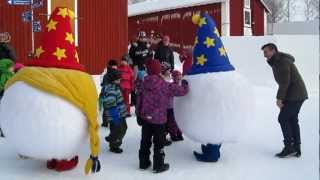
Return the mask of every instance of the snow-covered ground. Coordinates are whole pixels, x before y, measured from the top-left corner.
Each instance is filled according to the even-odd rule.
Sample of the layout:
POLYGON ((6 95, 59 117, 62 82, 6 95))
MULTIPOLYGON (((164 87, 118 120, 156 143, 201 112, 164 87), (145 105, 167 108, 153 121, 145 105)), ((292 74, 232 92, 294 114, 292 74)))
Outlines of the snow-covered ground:
MULTIPOLYGON (((318 88, 319 66, 319 43, 311 44, 307 42, 317 42, 312 38, 303 38, 283 37, 279 38, 267 37, 258 39, 225 39, 225 45, 228 50, 231 61, 243 75, 245 75, 254 86, 254 95, 256 99, 256 105, 253 109, 253 117, 244 130, 238 143, 230 144, 224 144, 222 148, 222 157, 218 163, 205 163, 197 162, 193 156, 192 150, 200 150, 200 145, 186 138, 183 142, 175 143, 165 149, 166 153, 166 161, 170 163, 171 167, 169 171, 161 174, 152 174, 151 169, 141 172, 138 168, 138 152, 140 141, 140 128, 136 122, 135 117, 128 119, 128 130, 123 145, 124 153, 120 155, 109 153, 104 137, 110 132, 102 127, 100 131, 101 143, 101 149, 100 160, 103 168, 100 173, 86 177, 83 172, 84 164, 89 154, 88 145, 84 145, 80 152, 80 162, 77 168, 69 172, 59 173, 45 169, 45 162, 31 159, 24 160, 20 159, 5 139, 0 138, 0 180, 31 179, 45 180, 56 179, 108 179, 112 180, 135 179, 140 180, 155 179, 193 180, 197 179, 206 180, 305 180, 319 180, 319 92, 318 88), (263 43, 271 41, 279 43, 281 50, 293 53, 297 59, 296 63, 307 84, 310 98, 306 101, 301 110, 300 117, 302 145, 302 158, 279 159, 274 157, 275 153, 279 152, 283 146, 281 130, 277 120, 279 110, 275 104, 275 96, 277 87, 273 79, 272 73, 261 54, 260 48, 263 43)), ((99 77, 95 75, 95 80, 99 85, 99 77)))
POLYGON ((171 167, 170 171, 162 174, 155 175, 151 173, 151 170, 141 171, 138 168, 138 153, 140 138, 140 127, 137 125, 134 117, 127 120, 129 128, 123 143, 124 153, 120 155, 113 154, 108 151, 106 142, 102 139, 110 132, 102 127, 100 132, 101 142, 101 151, 100 160, 102 164, 102 172, 85 178, 83 171, 84 163, 89 154, 88 145, 84 146, 80 154, 80 165, 74 170, 69 172, 59 173, 45 169, 45 162, 30 159, 26 160, 19 159, 17 155, 14 151, 7 143, 5 139, 0 138, 0 179, 6 180, 23 179, 37 179, 41 180, 54 179, 108 179, 112 180, 135 179, 139 180, 148 179, 159 179, 192 180, 196 179, 209 180, 215 179, 224 180, 271 180, 318 180, 319 168, 319 119, 318 114, 319 102, 319 98, 318 94, 311 94, 309 99, 302 108, 300 118, 302 138, 302 157, 298 159, 296 158, 282 159, 275 158, 274 154, 281 150, 282 146, 282 138, 281 131, 276 119, 278 111, 275 105, 274 98, 274 89, 263 87, 255 87, 255 95, 258 97, 256 109, 256 118, 252 119, 247 129, 243 131, 243 136, 241 141, 235 144, 224 144, 222 150, 222 159, 217 163, 202 163, 195 160, 192 154, 192 150, 199 150, 199 144, 191 141, 187 139, 182 142, 176 143, 165 149, 166 153, 166 161, 170 163, 171 167))

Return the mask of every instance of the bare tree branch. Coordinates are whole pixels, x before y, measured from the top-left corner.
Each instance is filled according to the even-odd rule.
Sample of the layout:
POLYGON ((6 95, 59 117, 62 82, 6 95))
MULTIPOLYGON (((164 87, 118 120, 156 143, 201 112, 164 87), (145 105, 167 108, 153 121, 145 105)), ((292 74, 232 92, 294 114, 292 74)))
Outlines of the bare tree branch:
POLYGON ((271 14, 268 15, 268 22, 273 23, 275 23, 281 21, 284 17, 284 12, 283 14, 284 8, 284 4, 283 0, 265 0, 265 2, 271 11, 271 14))

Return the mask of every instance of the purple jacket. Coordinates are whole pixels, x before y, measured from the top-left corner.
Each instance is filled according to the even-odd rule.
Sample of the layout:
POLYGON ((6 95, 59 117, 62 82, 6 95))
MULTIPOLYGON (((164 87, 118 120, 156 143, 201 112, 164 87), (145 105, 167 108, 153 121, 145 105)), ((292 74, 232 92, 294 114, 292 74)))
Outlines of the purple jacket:
POLYGON ((138 97, 139 104, 138 109, 139 116, 149 123, 154 124, 165 124, 167 121, 167 110, 169 107, 170 99, 174 96, 183 96, 187 94, 189 89, 188 85, 186 84, 179 85, 175 83, 171 83, 167 82, 157 75, 152 75, 150 76, 146 76, 144 80, 141 93, 138 97))

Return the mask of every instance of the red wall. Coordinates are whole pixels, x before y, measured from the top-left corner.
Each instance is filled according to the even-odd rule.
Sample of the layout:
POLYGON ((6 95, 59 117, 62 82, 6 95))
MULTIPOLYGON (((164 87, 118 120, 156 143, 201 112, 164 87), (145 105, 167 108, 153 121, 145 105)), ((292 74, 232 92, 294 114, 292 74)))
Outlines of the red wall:
POLYGON ((252 19, 252 25, 253 35, 258 36, 263 36, 264 34, 264 11, 265 9, 263 5, 260 0, 253 0, 251 1, 252 19))
POLYGON ((128 51, 128 31, 127 0, 98 0, 92 1, 84 0, 80 0, 78 7, 79 9, 79 17, 82 18, 79 22, 79 57, 81 62, 86 65, 86 68, 90 70, 91 73, 96 74, 101 73, 105 67, 107 62, 111 58, 120 59, 121 56, 128 51))
POLYGON ((208 12, 215 20, 217 24, 219 30, 221 30, 221 3, 215 3, 215 4, 200 6, 196 6, 187 8, 183 8, 154 13, 129 17, 129 38, 134 39, 139 31, 146 31, 149 37, 151 31, 160 32, 160 33, 169 35, 171 38, 171 43, 173 43, 173 48, 178 49, 192 47, 194 43, 197 27, 192 23, 191 18, 194 13, 203 12, 208 12))
MULTIPOLYGON (((31 52, 32 47, 31 38, 31 24, 22 22, 21 13, 29 9, 27 6, 12 6, 8 5, 6 0, 0 0, 0 32, 9 32, 11 36, 11 43, 15 48, 17 52, 19 62, 26 62, 28 53, 31 52)), ((35 20, 41 20, 42 28, 45 29, 44 23, 47 17, 45 16, 40 16, 37 14, 47 14, 47 8, 46 1, 44 1, 44 6, 35 10, 34 12, 35 16, 35 20)), ((35 46, 36 48, 39 43, 39 39, 41 39, 42 33, 35 33, 35 37, 36 41, 35 46)))
MULTIPOLYGON (((115 58, 119 59, 123 53, 127 52, 128 33, 127 0, 97 0, 93 1, 83 0, 78 0, 79 32, 79 45, 78 50, 80 62, 85 65, 88 71, 93 74, 101 73, 106 64, 106 59, 115 58)), ((26 62, 28 53, 31 49, 31 30, 30 23, 22 23, 21 13, 29 8, 26 6, 9 6, 5 0, 0 0, 0 32, 10 32, 12 39, 11 43, 16 49, 18 56, 20 62, 26 62)), ((47 14, 46 1, 44 1, 44 6, 36 10, 34 14, 47 14)), ((47 19, 45 15, 34 18, 41 20, 42 28, 44 31, 47 19)), ((36 40, 35 47, 37 47, 42 37, 42 32, 38 33, 35 33, 36 40)))
POLYGON ((243 12, 244 6, 244 0, 230 0, 230 35, 233 36, 243 36, 244 34, 244 16, 243 12))

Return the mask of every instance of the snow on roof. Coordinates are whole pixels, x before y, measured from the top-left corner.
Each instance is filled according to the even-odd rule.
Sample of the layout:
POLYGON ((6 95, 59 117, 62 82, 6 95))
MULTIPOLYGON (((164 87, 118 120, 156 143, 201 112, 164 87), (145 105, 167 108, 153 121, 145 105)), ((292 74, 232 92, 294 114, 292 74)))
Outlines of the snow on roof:
POLYGON ((211 3, 223 2, 226 0, 151 0, 153 1, 148 1, 129 5, 128 10, 128 15, 129 17, 138 15, 151 13, 169 10, 179 8, 189 7, 193 6, 210 4, 211 3))
MULTIPOLYGON (((147 14, 157 12, 169 10, 173 9, 189 7, 201 5, 205 5, 213 3, 225 2, 227 0, 151 0, 147 1, 134 4, 129 5, 128 8, 128 15, 129 17, 143 14, 147 14)), ((261 0, 261 2, 264 6, 268 12, 270 12, 269 8, 266 5, 263 0, 261 0)))

